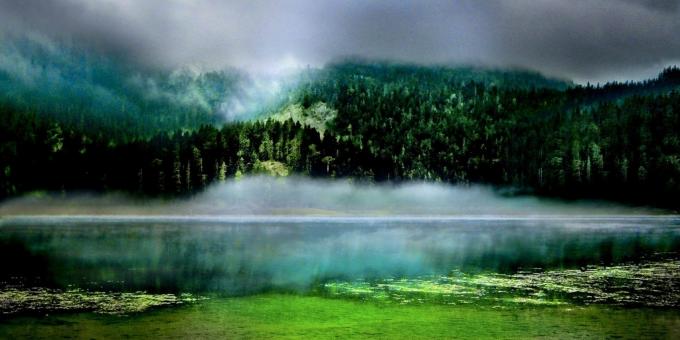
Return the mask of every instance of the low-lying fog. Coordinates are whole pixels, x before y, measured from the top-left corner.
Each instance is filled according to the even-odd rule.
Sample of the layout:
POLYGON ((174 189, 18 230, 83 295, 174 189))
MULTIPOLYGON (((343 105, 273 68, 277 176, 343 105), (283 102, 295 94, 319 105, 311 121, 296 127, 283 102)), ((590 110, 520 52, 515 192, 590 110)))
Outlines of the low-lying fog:
POLYGON ((356 216, 479 216, 586 215, 646 214, 664 213, 656 209, 625 206, 603 201, 565 201, 527 196, 511 197, 486 186, 454 186, 449 184, 416 182, 399 184, 358 184, 348 180, 328 180, 301 178, 246 177, 213 185, 204 192, 190 198, 176 199, 146 199, 134 198, 121 194, 68 193, 64 194, 33 194, 9 200, 0 204, 0 216, 17 215, 204 215, 212 216, 235 215, 356 216))

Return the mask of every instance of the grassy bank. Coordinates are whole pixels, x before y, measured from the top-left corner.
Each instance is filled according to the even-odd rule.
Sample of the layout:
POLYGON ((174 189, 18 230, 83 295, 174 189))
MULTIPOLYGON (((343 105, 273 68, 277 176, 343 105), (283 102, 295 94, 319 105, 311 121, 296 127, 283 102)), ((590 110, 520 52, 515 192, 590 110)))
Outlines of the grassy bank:
POLYGON ((473 306, 415 305, 401 305, 290 295, 261 295, 241 298, 216 298, 188 306, 158 309, 150 312, 125 316, 98 315, 90 313, 53 315, 38 317, 15 317, 3 320, 0 326, 0 338, 127 338, 131 337, 192 338, 294 338, 302 336, 316 338, 362 338, 367 337, 390 338, 570 338, 578 337, 671 338, 680 336, 680 312, 673 310, 616 308, 597 306, 574 307, 552 306, 482 308, 473 306))

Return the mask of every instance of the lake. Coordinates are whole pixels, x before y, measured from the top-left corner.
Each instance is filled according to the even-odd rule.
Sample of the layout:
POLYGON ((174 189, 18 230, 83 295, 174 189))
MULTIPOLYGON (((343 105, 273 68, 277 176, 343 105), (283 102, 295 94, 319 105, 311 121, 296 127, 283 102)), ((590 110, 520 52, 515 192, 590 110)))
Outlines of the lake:
POLYGON ((402 335, 408 325, 415 336, 454 334, 497 337, 566 335, 579 336, 614 335, 626 330, 625 336, 644 337, 672 336, 680 324, 680 218, 674 216, 502 217, 320 217, 206 216, 184 217, 162 216, 107 216, 33 217, 7 217, 0 221, 0 250, 2 258, 0 305, 3 315, 0 335, 50 337, 70 332, 79 336, 103 336, 123 325, 130 336, 151 335, 143 332, 158 328, 156 336, 185 336, 229 334, 247 336, 327 336, 360 336, 361 330, 378 336, 402 335), (153 323, 196 321, 182 328, 152 327, 153 323), (418 319, 433 332, 420 334, 412 327, 418 319), (461 315, 467 315, 466 324, 455 324, 461 315), (385 317, 393 328, 378 326, 385 317), (338 327, 323 331, 330 323, 338 327), (492 332, 486 323, 495 324, 492 332))

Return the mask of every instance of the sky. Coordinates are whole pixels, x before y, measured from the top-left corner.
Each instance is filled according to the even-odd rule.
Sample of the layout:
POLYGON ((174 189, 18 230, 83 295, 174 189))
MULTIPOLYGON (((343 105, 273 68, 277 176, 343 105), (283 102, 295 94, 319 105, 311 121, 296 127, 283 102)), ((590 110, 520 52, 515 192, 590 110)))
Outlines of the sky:
POLYGON ((652 77, 664 67, 680 62, 680 0, 393 0, 270 0, 97 0, 0 0, 0 30, 14 34, 35 34, 90 49, 145 66, 168 68, 196 66, 212 69, 235 67, 253 71, 273 72, 296 67, 321 66, 327 62, 350 56, 424 64, 471 64, 498 67, 518 67, 534 69, 552 76, 568 78, 582 83, 612 80, 636 80, 652 77))

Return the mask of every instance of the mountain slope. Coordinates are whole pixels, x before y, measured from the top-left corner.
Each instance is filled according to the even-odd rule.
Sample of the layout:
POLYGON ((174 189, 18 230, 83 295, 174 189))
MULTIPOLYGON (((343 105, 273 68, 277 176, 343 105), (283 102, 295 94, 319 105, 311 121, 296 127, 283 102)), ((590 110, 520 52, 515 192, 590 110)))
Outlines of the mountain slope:
POLYGON ((248 96, 247 90, 253 86, 253 80, 247 74, 233 70, 214 72, 201 72, 188 68, 172 72, 125 64, 89 51, 84 51, 37 37, 21 38, 2 37, 0 48, 0 104, 20 110, 31 111, 81 129, 101 130, 110 135, 149 135, 157 132, 198 127, 203 124, 223 123, 226 109, 230 109, 231 98, 243 98, 248 96))

